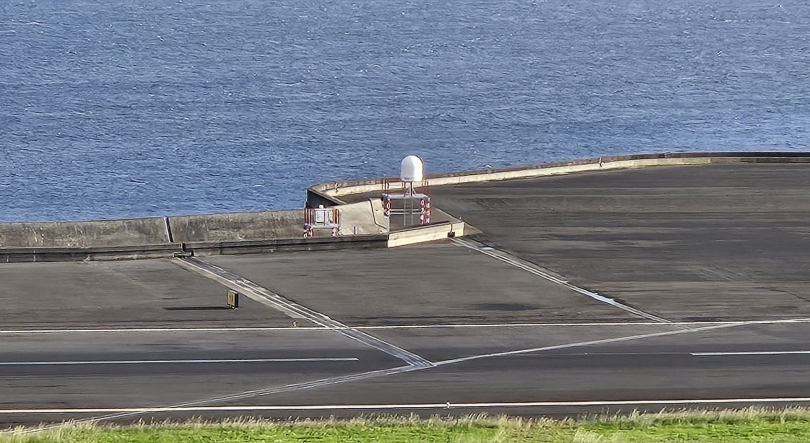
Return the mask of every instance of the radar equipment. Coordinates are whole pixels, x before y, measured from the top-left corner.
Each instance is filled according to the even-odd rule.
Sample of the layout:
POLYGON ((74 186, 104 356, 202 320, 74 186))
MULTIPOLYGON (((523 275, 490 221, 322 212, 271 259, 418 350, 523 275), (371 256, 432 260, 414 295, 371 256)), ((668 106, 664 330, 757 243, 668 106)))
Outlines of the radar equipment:
POLYGON ((410 155, 402 159, 399 183, 395 180, 383 180, 382 198, 384 206, 384 212, 392 226, 405 227, 419 225, 425 225, 430 223, 431 204, 427 184, 424 178, 422 161, 418 156, 410 155))

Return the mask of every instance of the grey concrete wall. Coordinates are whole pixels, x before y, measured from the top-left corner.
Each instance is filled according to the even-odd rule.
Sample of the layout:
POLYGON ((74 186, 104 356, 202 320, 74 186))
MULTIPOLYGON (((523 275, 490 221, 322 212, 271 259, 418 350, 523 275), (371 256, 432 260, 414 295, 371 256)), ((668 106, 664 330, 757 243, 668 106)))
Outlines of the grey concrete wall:
POLYGON ((174 241, 187 243, 196 242, 216 242, 254 240, 281 238, 301 238, 303 233, 303 210, 289 210, 284 211, 218 214, 169 217, 169 222, 174 241))
POLYGON ((164 218, 144 218, 140 219, 71 222, 11 223, 0 223, 0 248, 70 248, 111 247, 137 245, 158 245, 170 243, 168 238, 164 218))
POLYGON ((168 257, 189 253, 208 255, 241 253, 381 247, 386 245, 388 229, 381 202, 378 200, 340 206, 343 228, 340 237, 331 238, 329 230, 318 231, 315 238, 303 239, 303 210, 182 216, 175 217, 101 221, 30 223, 0 223, 0 262, 62 261, 168 257))

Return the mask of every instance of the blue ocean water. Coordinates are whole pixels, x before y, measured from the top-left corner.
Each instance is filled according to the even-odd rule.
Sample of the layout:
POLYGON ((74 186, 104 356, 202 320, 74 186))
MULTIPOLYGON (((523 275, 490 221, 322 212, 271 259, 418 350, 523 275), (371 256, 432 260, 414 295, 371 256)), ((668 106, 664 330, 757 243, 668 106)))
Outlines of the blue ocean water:
POLYGON ((274 0, 3 0, 0 4, 0 221, 95 219, 302 207, 306 186, 327 181, 397 175, 399 162, 408 153, 422 156, 428 173, 510 166, 615 154, 672 151, 760 150, 808 151, 810 119, 810 3, 799 1, 693 0, 599 2, 591 0, 274 0))

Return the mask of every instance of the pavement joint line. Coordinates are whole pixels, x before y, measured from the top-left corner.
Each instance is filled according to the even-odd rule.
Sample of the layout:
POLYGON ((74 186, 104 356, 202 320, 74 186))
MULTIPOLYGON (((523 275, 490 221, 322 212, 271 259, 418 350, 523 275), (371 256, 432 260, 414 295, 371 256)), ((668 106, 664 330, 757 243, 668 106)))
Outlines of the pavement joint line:
POLYGON ((31 409, 0 409, 1 415, 24 414, 70 414, 93 413, 124 413, 133 415, 150 413, 173 412, 229 412, 252 411, 274 411, 295 410, 299 411, 342 410, 444 409, 502 408, 549 407, 567 407, 616 406, 720 404, 796 403, 810 403, 810 397, 775 397, 771 398, 729 398, 699 399, 619 400, 560 401, 502 402, 452 403, 454 402, 436 403, 389 404, 362 404, 352 405, 344 404, 322 405, 267 405, 195 406, 174 408, 168 407, 120 408, 31 409))
POLYGON ((598 301, 618 308, 655 322, 672 324, 671 321, 655 315, 624 304, 610 298, 574 285, 569 282, 550 275, 543 271, 533 264, 520 259, 505 251, 486 246, 478 242, 472 240, 455 238, 451 240, 459 245, 476 251, 531 273, 540 277, 598 301))
MULTIPOLYGON (((203 332, 332 332, 329 328, 319 327, 232 327, 198 328, 149 328, 91 329, 30 329, 0 330, 0 335, 51 334, 86 333, 162 333, 174 332, 178 333, 203 332)), ((366 326, 346 327, 358 330, 377 330, 459 328, 507 328, 552 327, 608 327, 661 326, 660 322, 592 322, 588 323, 528 323, 476 324, 449 324, 366 326)), ((810 323, 810 318, 796 318, 790 319, 756 320, 744 320, 746 324, 752 325, 759 324, 763 325, 774 324, 799 324, 810 323)), ((687 326, 734 325, 739 324, 742 320, 732 321, 700 322, 673 322, 666 324, 673 326, 687 326)))
POLYGON ((433 363, 422 357, 364 332, 354 329, 319 312, 298 304, 255 283, 207 262, 194 258, 177 258, 179 262, 184 264, 186 268, 204 276, 219 282, 233 289, 238 290, 258 301, 296 318, 304 319, 323 327, 337 332, 349 338, 379 350, 402 360, 410 365, 417 367, 432 367, 433 363))
POLYGON ((360 361, 355 357, 347 357, 345 358, 277 358, 255 359, 202 359, 194 360, 190 359, 180 360, 110 360, 88 361, 60 361, 0 362, 0 366, 62 366, 71 365, 75 366, 84 365, 128 365, 151 364, 211 364, 234 363, 273 363, 296 362, 335 362, 360 361))

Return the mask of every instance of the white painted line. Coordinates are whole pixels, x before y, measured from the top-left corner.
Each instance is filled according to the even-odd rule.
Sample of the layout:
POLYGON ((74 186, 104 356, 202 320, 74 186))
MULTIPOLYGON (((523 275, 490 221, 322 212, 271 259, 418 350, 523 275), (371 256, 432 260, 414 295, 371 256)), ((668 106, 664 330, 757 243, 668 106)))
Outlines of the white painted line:
MULTIPOLYGON (((438 366, 484 358, 501 356, 497 354, 486 354, 460 359, 450 360, 429 366, 421 366, 409 365, 387 369, 334 377, 299 383, 247 391, 224 396, 206 398, 184 403, 162 407, 160 410, 172 411, 181 408, 193 408, 208 404, 228 402, 287 392, 292 392, 362 380, 370 379, 411 372, 429 370, 438 366)), ((549 350, 568 348, 604 343, 644 339, 649 337, 691 333, 715 329, 747 325, 753 322, 741 322, 694 329, 678 330, 655 334, 648 334, 598 341, 577 343, 548 347, 549 350)), ((73 423, 95 423, 103 421, 133 416, 150 411, 142 409, 131 410, 112 409, 108 412, 97 412, 105 415, 93 417, 76 421, 73 423)), ((518 354, 546 350, 542 348, 534 348, 511 352, 503 354, 518 354)), ((25 432, 31 433, 49 429, 57 428, 61 425, 54 425, 31 429, 25 432)), ((0 414, 4 413, 0 409, 0 414)))
POLYGON ((501 357, 517 355, 563 349, 596 345, 615 343, 651 338, 682 334, 699 332, 747 325, 743 322, 740 323, 716 325, 699 328, 683 329, 614 338, 589 341, 549 346, 523 349, 517 350, 471 356, 436 362, 433 363, 437 366, 466 362, 479 359, 501 357))
MULTIPOLYGON (((653 334, 647 334, 587 342, 583 342, 539 348, 527 349, 496 354, 486 354, 441 362, 427 366, 419 366, 411 365, 342 376, 333 377, 306 382, 247 391, 224 396, 207 398, 166 407, 161 409, 174 410, 181 408, 196 407, 207 404, 229 402, 287 392, 293 392, 308 389, 382 377, 398 374, 418 371, 429 370, 437 366, 463 362, 478 359, 549 350, 579 347, 605 343, 638 340, 647 338, 690 333, 745 325, 745 323, 734 323, 693 329, 681 329, 653 334)), ((139 414, 141 410, 133 411, 112 412, 108 415, 93 418, 84 421, 95 422, 119 418, 139 414)))
POLYGON ((701 327, 705 326, 742 325, 798 324, 810 323, 810 318, 794 318, 790 319, 754 320, 737 320, 706 322, 669 322, 665 323, 657 322, 615 322, 565 323, 519 323, 511 324, 507 323, 499 324, 457 324, 415 325, 402 325, 358 327, 355 329, 366 329, 371 330, 378 329, 382 330, 387 329, 419 329, 442 328, 487 328, 510 327, 579 327, 583 326, 587 327, 610 326, 694 326, 701 327))
POLYGON ((210 263, 196 258, 183 258, 174 262, 185 268, 222 284, 230 288, 238 290, 254 300, 280 311, 293 318, 305 319, 315 324, 337 332, 346 337, 400 359, 412 366, 421 367, 431 367, 433 363, 426 359, 409 351, 364 332, 351 328, 344 324, 330 318, 326 315, 294 302, 257 284, 210 263))
MULTIPOLYGON (((206 404, 230 402, 268 395, 310 389, 344 383, 422 370, 430 368, 423 366, 408 365, 399 367, 327 378, 304 382, 247 391, 229 395, 214 397, 157 408, 161 410, 172 411, 181 408, 188 408, 192 410, 206 404)), ((112 420, 140 414, 147 411, 136 409, 131 410, 119 409, 110 409, 109 412, 98 412, 106 415, 94 417, 78 421, 74 423, 94 423, 106 420, 112 420)), ((53 426, 47 426, 30 430, 34 432, 53 428, 53 426)))
POLYGON ((197 333, 214 332, 218 333, 225 332, 254 332, 305 331, 332 332, 322 327, 246 327, 240 328, 236 328, 123 328, 83 329, 79 328, 69 329, 34 329, 0 330, 0 334, 9 334, 22 335, 29 334, 33 335, 38 334, 99 333, 109 334, 110 333, 197 333))
POLYGON ((762 356, 785 355, 805 355, 810 354, 810 351, 743 351, 741 352, 703 352, 691 353, 692 356, 702 357, 725 356, 762 356))
POLYGON ((402 404, 326 405, 278 405, 210 406, 131 408, 21 409, 0 409, 0 415, 23 414, 101 414, 115 413, 136 414, 171 412, 219 412, 276 411, 365 410, 460 409, 485 408, 567 407, 625 406, 660 405, 732 404, 796 403, 810 403, 810 397, 786 397, 782 398, 742 398, 629 400, 558 401, 514 402, 462 403, 424 403, 402 404))
MULTIPOLYGON (((244 327, 222 328, 126 328, 114 329, 110 328, 96 329, 30 329, 0 330, 0 334, 17 335, 96 333, 122 333, 179 333, 264 332, 333 332, 335 330, 319 327, 244 327)), ((367 330, 427 329, 480 328, 519 328, 542 327, 623 327, 646 326, 663 326, 660 322, 629 322, 620 322, 552 323, 508 323, 486 324, 447 324, 413 325, 362 326, 352 327, 346 326, 346 329, 367 330)), ((792 324, 801 324, 810 323, 810 318, 786 319, 743 321, 689 322, 670 322, 665 326, 701 326, 724 325, 738 325, 743 323, 749 325, 792 324)))
MULTIPOLYGON (((366 326, 356 327, 356 329, 365 330, 431 329, 464 329, 487 328, 520 328, 543 327, 609 327, 658 326, 656 327, 681 325, 708 324, 704 323, 689 322, 687 323, 671 323, 664 325, 659 322, 607 322, 601 323, 597 322, 585 323, 507 323, 485 324, 445 324, 423 325, 397 325, 375 326, 366 326)), ((730 323, 740 323, 738 322, 727 322, 730 323)))
POLYGON ((272 358, 268 359, 213 359, 191 360, 114 360, 92 361, 43 361, 21 362, 0 362, 0 366, 53 366, 76 365, 128 365, 151 364, 211 364, 234 363, 272 363, 295 362, 334 362, 359 361, 358 358, 272 358))

